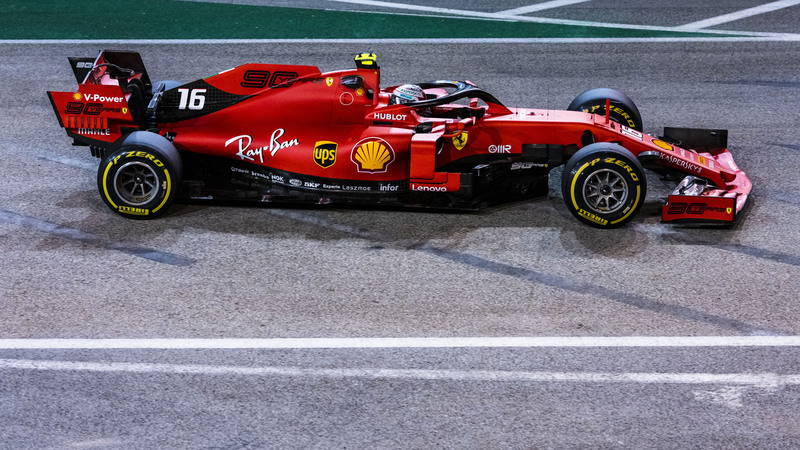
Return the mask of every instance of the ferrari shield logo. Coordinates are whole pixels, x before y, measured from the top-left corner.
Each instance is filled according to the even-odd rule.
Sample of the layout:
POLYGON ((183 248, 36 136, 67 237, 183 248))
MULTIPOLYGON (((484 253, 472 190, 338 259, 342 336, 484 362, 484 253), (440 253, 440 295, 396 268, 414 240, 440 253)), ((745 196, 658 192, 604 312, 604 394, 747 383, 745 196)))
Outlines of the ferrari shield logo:
POLYGON ((732 208, 727 208, 726 211, 726 213, 730 215, 732 212, 732 208))
POLYGON ((127 108, 122 108, 122 112, 123 114, 127 114, 128 110, 127 108))
POLYGON ((328 87, 332 86, 334 80, 333 77, 327 77, 325 81, 328 87))
POLYGON ((468 134, 467 132, 463 132, 458 135, 452 138, 454 146, 455 146, 457 150, 461 150, 466 146, 468 139, 468 134))
POLYGON ((323 168, 327 168, 333 165, 336 161, 336 153, 338 145, 337 143, 329 141, 318 141, 315 145, 313 157, 316 164, 323 168))

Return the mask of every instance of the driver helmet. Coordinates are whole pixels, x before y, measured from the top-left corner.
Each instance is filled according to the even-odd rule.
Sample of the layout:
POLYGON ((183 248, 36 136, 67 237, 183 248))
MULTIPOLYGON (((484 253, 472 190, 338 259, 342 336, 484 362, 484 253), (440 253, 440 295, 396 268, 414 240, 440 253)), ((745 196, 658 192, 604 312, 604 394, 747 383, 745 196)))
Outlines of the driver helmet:
POLYGON ((396 88, 391 95, 389 104, 403 104, 423 100, 425 97, 423 90, 420 86, 411 84, 405 84, 396 88))

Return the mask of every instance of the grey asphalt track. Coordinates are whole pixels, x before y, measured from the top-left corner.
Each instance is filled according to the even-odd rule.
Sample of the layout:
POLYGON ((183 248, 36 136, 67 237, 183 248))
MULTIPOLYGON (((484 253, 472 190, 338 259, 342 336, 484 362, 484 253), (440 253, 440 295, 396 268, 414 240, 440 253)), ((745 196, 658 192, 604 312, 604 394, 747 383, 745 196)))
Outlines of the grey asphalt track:
MULTIPOLYGON (((96 55, 98 44, 0 45, 0 338, 215 338, 505 336, 653 336, 800 335, 800 200, 797 195, 800 143, 797 128, 800 86, 797 42, 609 43, 605 44, 370 44, 137 45, 152 78, 190 81, 249 61, 318 65, 323 71, 351 67, 353 54, 372 50, 380 56, 383 84, 453 78, 475 81, 507 105, 564 109, 575 95, 592 87, 612 87, 624 91, 638 104, 648 133, 659 134, 664 126, 728 128, 733 156, 755 185, 749 208, 733 229, 703 229, 660 224, 660 207, 672 186, 648 172, 648 201, 632 225, 618 230, 596 230, 580 224, 564 208, 556 170, 547 199, 509 205, 476 214, 322 208, 252 207, 181 203, 157 221, 130 221, 114 215, 100 200, 95 182, 97 161, 82 147, 73 147, 58 125, 44 91, 76 88, 65 57, 96 55)), ((800 446, 800 414, 797 385, 750 388, 726 385, 562 383, 466 381, 451 373, 442 381, 320 375, 261 377, 185 374, 176 369, 153 373, 75 371, 65 366, 58 370, 0 369, 0 448, 528 448, 791 448, 800 446)), ((798 373, 797 349, 703 349, 671 350, 484 349, 157 351, 46 351, 0 350, 0 359, 10 359, 222 366, 586 372, 798 373)))

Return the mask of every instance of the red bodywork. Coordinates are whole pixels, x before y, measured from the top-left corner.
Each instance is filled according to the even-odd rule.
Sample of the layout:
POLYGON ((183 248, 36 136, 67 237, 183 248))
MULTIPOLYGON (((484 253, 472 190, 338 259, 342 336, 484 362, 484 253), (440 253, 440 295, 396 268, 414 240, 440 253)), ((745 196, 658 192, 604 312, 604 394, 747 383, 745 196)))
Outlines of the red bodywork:
MULTIPOLYGON (((490 96, 466 97, 463 102, 437 105, 427 108, 388 104, 392 88, 380 88, 380 71, 373 59, 355 69, 323 73, 315 66, 246 64, 200 80, 152 93, 158 100, 149 99, 150 110, 137 113, 152 116, 146 124, 134 118, 131 84, 150 85, 142 65, 131 77, 110 74, 102 53, 76 92, 49 92, 62 127, 78 142, 97 147, 109 146, 131 130, 148 129, 168 138, 182 152, 201 154, 331 181, 332 187, 345 188, 350 181, 378 183, 373 191, 397 190, 455 192, 461 188, 461 172, 442 169, 467 158, 508 158, 519 162, 525 145, 542 144, 564 148, 563 162, 583 145, 582 137, 589 131, 596 142, 615 142, 624 147, 648 167, 690 176, 702 181, 675 191, 663 209, 663 221, 695 220, 731 223, 744 206, 752 184, 734 162, 727 148, 688 149, 609 120, 606 116, 577 111, 507 108, 490 96), (453 114, 466 109, 473 114, 453 114)), ((425 90, 429 97, 447 95, 451 90, 436 86, 425 90)), ((291 180, 272 179, 273 183, 291 184, 291 180)), ((478 88, 470 83, 459 82, 467 89, 478 88)))

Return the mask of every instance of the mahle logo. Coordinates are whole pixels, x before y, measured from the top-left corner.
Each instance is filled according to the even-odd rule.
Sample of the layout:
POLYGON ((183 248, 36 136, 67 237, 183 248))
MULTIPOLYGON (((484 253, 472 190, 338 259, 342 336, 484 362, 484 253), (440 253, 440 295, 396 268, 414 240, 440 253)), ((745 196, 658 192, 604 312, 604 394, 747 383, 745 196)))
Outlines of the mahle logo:
POLYGON ((315 143, 313 156, 316 163, 323 168, 327 168, 333 165, 336 161, 336 154, 338 146, 337 142, 325 141, 319 141, 315 143))

